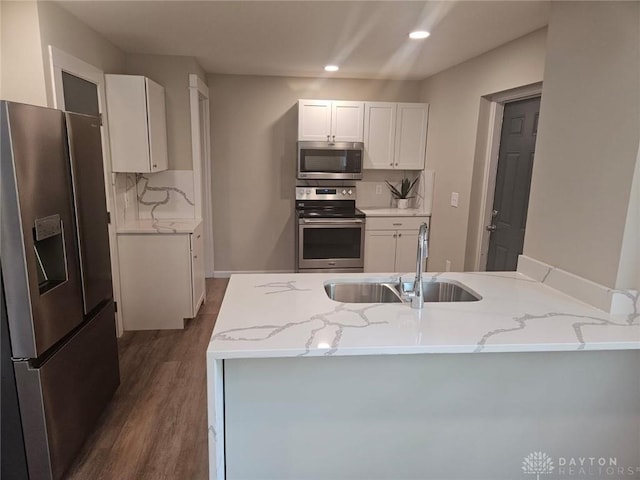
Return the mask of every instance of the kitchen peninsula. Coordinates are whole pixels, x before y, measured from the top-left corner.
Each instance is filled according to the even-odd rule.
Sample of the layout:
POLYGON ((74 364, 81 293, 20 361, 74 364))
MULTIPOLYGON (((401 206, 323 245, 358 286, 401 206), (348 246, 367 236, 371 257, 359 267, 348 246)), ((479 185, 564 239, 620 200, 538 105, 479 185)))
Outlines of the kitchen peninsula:
POLYGON ((207 352, 210 468, 210 479, 248 479, 353 478, 372 479, 415 478, 496 479, 521 478, 523 457, 542 450, 553 456, 616 456, 620 466, 637 462, 640 449, 640 321, 638 297, 628 296, 632 314, 609 315, 517 272, 448 273, 427 276, 425 280, 457 281, 482 299, 478 301, 426 304, 422 311, 400 303, 339 303, 328 298, 324 286, 332 280, 359 281, 373 280, 397 283, 398 275, 346 274, 304 274, 238 275, 231 278, 207 352))

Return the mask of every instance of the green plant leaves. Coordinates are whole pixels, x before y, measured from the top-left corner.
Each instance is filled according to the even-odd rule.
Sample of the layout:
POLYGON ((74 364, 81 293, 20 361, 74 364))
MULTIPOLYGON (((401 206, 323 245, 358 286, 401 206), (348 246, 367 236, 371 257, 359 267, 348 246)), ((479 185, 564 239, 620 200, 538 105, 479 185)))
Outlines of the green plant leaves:
POLYGON ((419 178, 418 177, 412 181, 406 177, 402 179, 400 186, 400 190, 389 182, 390 181, 385 181, 387 184, 394 198, 399 199, 407 199, 415 197, 413 196, 409 196, 412 190, 416 184, 419 178))

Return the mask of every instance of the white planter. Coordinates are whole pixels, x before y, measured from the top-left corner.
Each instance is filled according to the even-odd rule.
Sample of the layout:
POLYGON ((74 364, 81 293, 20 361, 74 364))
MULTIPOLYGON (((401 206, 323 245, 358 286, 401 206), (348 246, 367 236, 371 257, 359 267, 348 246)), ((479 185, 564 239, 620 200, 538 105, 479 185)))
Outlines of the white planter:
POLYGON ((408 209, 409 199, 398 199, 397 202, 397 208, 402 209, 408 209))

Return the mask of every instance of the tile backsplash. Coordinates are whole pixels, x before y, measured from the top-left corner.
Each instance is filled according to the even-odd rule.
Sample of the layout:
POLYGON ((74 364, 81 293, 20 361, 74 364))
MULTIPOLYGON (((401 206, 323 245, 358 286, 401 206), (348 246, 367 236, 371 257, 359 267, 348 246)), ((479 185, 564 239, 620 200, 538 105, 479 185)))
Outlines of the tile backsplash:
POLYGON ((193 170, 168 170, 163 172, 139 174, 116 174, 116 200, 118 220, 120 223, 139 219, 186 218, 195 218, 193 170))

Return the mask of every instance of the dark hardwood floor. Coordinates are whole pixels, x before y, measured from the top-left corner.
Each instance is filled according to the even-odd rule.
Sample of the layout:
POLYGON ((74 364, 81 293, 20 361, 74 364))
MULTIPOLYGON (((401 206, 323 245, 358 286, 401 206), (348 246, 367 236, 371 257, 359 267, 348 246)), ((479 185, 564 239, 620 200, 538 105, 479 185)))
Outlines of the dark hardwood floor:
POLYGON ((116 479, 120 480, 207 479, 208 468, 206 406, 206 350, 228 281, 224 279, 207 279, 207 300, 195 319, 188 321, 185 330, 170 330, 126 332, 119 341, 120 368, 121 384, 108 408, 103 415, 95 431, 88 439, 66 478, 78 480, 116 479))

